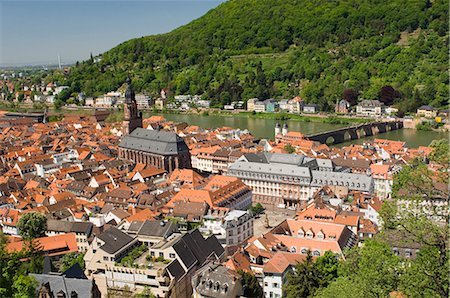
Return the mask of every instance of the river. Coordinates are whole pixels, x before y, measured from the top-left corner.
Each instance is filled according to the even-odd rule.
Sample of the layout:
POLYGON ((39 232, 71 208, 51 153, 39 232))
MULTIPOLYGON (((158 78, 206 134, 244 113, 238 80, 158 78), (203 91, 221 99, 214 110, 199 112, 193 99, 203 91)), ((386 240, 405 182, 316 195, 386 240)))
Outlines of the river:
MULTIPOLYGON (((304 134, 308 134, 325 131, 347 126, 347 125, 313 122, 305 122, 293 120, 284 121, 280 121, 272 119, 263 119, 247 117, 231 116, 202 115, 186 114, 157 114, 164 117, 168 120, 176 122, 185 122, 191 125, 196 125, 206 129, 211 129, 224 126, 243 129, 247 129, 257 138, 274 139, 274 128, 277 122, 283 123, 287 122, 290 131, 299 131, 304 134)), ((437 139, 448 138, 448 133, 444 132, 424 131, 420 131, 412 129, 399 129, 401 130, 392 131, 374 136, 339 144, 337 146, 344 146, 350 143, 362 143, 375 138, 382 138, 392 140, 398 140, 405 141, 410 149, 420 146, 428 146, 432 140, 437 139)))

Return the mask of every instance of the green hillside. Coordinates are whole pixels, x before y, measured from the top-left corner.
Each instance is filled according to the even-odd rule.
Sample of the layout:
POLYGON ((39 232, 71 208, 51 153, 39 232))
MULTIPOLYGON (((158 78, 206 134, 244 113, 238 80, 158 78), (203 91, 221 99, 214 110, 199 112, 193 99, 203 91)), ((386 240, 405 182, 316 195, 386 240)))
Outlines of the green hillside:
POLYGON ((205 94, 217 107, 238 99, 259 98, 286 98, 300 94, 308 102, 317 103, 324 109, 331 109, 334 102, 345 94, 359 94, 359 99, 391 98, 402 111, 410 111, 425 103, 440 107, 447 105, 448 93, 448 2, 443 0, 426 1, 414 0, 409 1, 397 0, 384 1, 364 0, 353 1, 283 0, 231 0, 220 5, 200 18, 169 33, 129 40, 101 55, 101 60, 97 62, 92 59, 78 64, 65 76, 57 72, 49 78, 71 86, 73 92, 84 92, 89 95, 96 95, 116 89, 123 84, 128 74, 132 75, 134 87, 139 91, 145 91, 156 96, 161 88, 168 88, 172 94, 205 94), (380 95, 383 86, 392 86, 395 90, 386 87, 380 95))

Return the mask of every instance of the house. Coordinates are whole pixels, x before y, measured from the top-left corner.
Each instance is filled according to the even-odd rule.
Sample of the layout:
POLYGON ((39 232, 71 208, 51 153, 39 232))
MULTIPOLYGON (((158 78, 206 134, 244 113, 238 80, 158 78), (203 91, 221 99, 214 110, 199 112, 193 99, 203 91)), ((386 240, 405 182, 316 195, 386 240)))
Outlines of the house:
POLYGON ((356 112, 358 116, 381 117, 385 112, 385 105, 379 101, 377 100, 362 100, 356 107, 356 112))
POLYGON ((146 220, 144 221, 133 221, 130 225, 126 231, 129 235, 137 237, 140 242, 150 247, 157 244, 162 241, 166 240, 173 235, 178 232, 177 224, 173 223, 175 222, 160 220, 146 220))
POLYGON ((255 102, 259 101, 258 100, 257 98, 252 98, 247 100, 247 111, 253 112, 254 110, 255 112, 255 102))
POLYGON ((423 105, 417 109, 417 114, 416 112, 417 117, 434 118, 437 116, 437 109, 427 105, 423 105))
MULTIPOLYGON (((65 254, 69 253, 78 252, 78 248, 76 240, 76 233, 65 233, 67 234, 55 235, 53 236, 36 238, 34 239, 36 247, 40 247, 40 252, 44 255, 57 258, 65 254)), ((15 242, 11 242, 6 245, 6 252, 18 252, 27 247, 28 243, 27 241, 17 241, 15 242)))
POLYGON ((281 223, 270 231, 257 238, 252 238, 251 242, 256 248, 270 252, 282 251, 306 255, 309 249, 312 253, 312 255, 316 257, 324 255, 325 252, 329 250, 341 256, 343 255, 343 251, 356 245, 357 241, 357 236, 349 229, 344 225, 331 222, 327 222, 307 220, 297 220, 287 219, 281 223))
POLYGON ((382 199, 386 199, 390 196, 392 192, 393 180, 393 173, 390 165, 384 164, 371 164, 370 167, 370 171, 374 180, 374 191, 377 196, 382 199))
POLYGON ((17 224, 19 220, 20 215, 20 211, 19 210, 11 209, 0 209, 0 227, 3 233, 5 234, 14 235, 18 235, 19 231, 17 227, 17 224))
POLYGON ((283 287, 287 282, 287 277, 289 273, 292 273, 294 268, 297 263, 302 262, 306 260, 306 255, 298 254, 294 254, 286 252, 276 252, 273 256, 268 262, 264 264, 263 269, 263 289, 265 298, 279 298, 284 297, 283 292, 283 287))
POLYGON ((318 105, 316 104, 304 104, 302 109, 303 113, 318 113, 320 110, 318 105))
POLYGON ((335 112, 339 114, 345 114, 349 113, 350 109, 350 104, 347 100, 343 99, 336 103, 335 108, 335 112))
POLYGON ((104 273, 108 265, 112 266, 116 262, 120 261, 124 257, 135 247, 139 245, 139 243, 137 239, 125 233, 114 227, 110 228, 94 238, 84 257, 86 268, 86 272, 88 276, 99 273, 104 273))
POLYGON ((57 220, 49 219, 47 222, 47 230, 46 235, 51 236, 69 233, 74 233, 76 237, 76 241, 78 248, 79 252, 86 252, 89 246, 89 239, 92 233, 93 228, 93 224, 89 222, 73 222, 57 220))
POLYGON ((193 295, 194 298, 217 298, 240 297, 244 294, 243 290, 243 286, 241 282, 241 276, 236 272, 225 267, 225 266, 218 264, 209 264, 197 272, 192 279, 193 295))
POLYGON ((61 275, 50 271, 48 274, 29 274, 36 279, 38 286, 36 289, 37 297, 42 298, 83 298, 100 298, 101 296, 100 292, 94 281, 86 279, 81 279, 77 277, 71 277, 70 275, 62 274, 61 275))
POLYGON ((268 112, 272 113, 277 111, 279 107, 279 102, 273 99, 269 99, 264 102, 265 104, 265 111, 268 112))
POLYGON ((255 101, 253 105, 253 111, 256 112, 265 112, 266 110, 266 105, 264 101, 255 101))
POLYGON ((253 236, 253 218, 248 211, 236 210, 232 210, 225 214, 212 211, 207 214, 203 217, 202 227, 200 229, 201 232, 209 235, 214 234, 221 243, 225 245, 238 245, 253 236))

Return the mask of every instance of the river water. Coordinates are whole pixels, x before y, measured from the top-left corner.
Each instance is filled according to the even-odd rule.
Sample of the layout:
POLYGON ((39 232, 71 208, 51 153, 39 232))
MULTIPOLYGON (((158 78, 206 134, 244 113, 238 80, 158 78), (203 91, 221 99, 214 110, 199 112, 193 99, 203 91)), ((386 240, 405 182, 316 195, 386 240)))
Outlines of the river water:
MULTIPOLYGON (((287 123, 290 131, 298 131, 304 134, 308 134, 325 131, 347 126, 347 125, 325 123, 313 122, 305 122, 293 120, 283 121, 279 121, 272 119, 262 119, 246 117, 230 116, 225 116, 182 114, 157 114, 164 117, 168 120, 176 122, 185 122, 191 125, 196 125, 206 129, 212 129, 225 126, 234 128, 247 129, 257 138, 274 139, 274 128, 277 122, 283 123, 287 123)), ((444 132, 424 131, 419 131, 412 129, 402 129, 400 130, 392 131, 374 136, 339 144, 336 146, 343 146, 349 143, 362 143, 375 138, 381 138, 385 139, 405 141, 410 149, 420 146, 428 146, 432 140, 437 139, 448 138, 448 133, 444 132)))

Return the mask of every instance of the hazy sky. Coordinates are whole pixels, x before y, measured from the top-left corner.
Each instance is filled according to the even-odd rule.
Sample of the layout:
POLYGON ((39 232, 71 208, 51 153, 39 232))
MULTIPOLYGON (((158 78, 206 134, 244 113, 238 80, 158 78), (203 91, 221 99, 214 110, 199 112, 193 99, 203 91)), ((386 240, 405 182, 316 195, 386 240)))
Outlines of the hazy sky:
POLYGON ((59 53, 63 63, 71 63, 89 58, 91 52, 95 55, 103 52, 126 40, 137 37, 167 32, 175 28, 201 16, 222 2, 221 0, 177 0, 119 1, 115 0, 93 1, 82 0, 74 1, 59 0, 43 1, 0 0, 0 65, 31 64, 56 64, 59 53))

